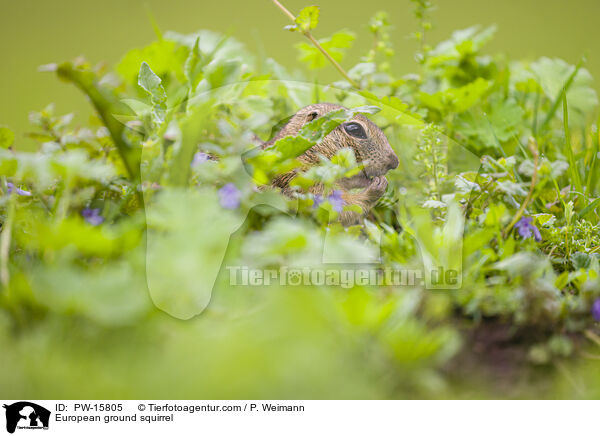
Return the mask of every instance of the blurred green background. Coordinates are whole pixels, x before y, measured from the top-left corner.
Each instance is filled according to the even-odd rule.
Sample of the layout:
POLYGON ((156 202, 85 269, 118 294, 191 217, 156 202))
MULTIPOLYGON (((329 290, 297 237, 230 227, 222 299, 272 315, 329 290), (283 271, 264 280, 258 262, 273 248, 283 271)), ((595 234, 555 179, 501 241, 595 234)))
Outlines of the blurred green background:
MULTIPOLYGON (((0 71, 0 123, 10 127, 17 132, 17 148, 26 149, 33 147, 22 136, 28 129, 28 113, 55 101, 59 113, 76 112, 79 120, 83 120, 90 112, 89 106, 74 87, 58 82, 53 74, 37 72, 37 67, 43 64, 67 60, 83 55, 93 63, 105 61, 112 65, 129 49, 147 44, 155 38, 148 12, 152 14, 161 30, 174 30, 185 33, 204 28, 231 34, 247 44, 252 51, 264 54, 291 68, 297 67, 294 45, 302 36, 282 30, 288 19, 268 0, 234 0, 217 2, 182 0, 171 1, 147 0, 61 0, 53 2, 37 0, 21 1, 1 0, 0 37, 2 52, 2 67, 0 71)), ((500 2, 468 0, 436 1, 437 9, 433 15, 434 29, 431 34, 431 42, 435 44, 454 30, 476 24, 486 25, 498 24, 498 32, 490 47, 491 51, 500 50, 515 58, 560 57, 575 64, 584 53, 588 55, 588 68, 595 77, 600 77, 600 57, 593 49, 600 36, 598 22, 600 3, 596 0, 580 0, 569 2, 562 0, 507 0, 500 2)), ((296 13, 304 6, 316 3, 321 7, 321 20, 315 35, 322 38, 341 28, 348 28, 358 33, 354 48, 346 60, 352 66, 372 41, 365 27, 368 18, 381 9, 388 11, 394 26, 394 43, 397 49, 396 68, 403 72, 415 70, 413 55, 416 44, 407 37, 415 28, 411 2, 407 0, 387 0, 363 2, 335 0, 318 1, 298 0, 285 0, 283 4, 296 13)), ((335 78, 335 72, 329 67, 319 72, 324 80, 335 78)))

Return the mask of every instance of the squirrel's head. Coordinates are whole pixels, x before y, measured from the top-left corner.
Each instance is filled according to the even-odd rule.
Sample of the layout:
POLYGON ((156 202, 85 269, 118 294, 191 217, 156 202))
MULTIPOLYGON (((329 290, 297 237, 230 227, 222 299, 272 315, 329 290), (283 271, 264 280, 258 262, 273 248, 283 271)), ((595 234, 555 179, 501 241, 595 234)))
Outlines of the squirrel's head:
MULTIPOLYGON (((350 148, 354 151, 357 161, 363 163, 364 171, 354 177, 358 183, 363 179, 365 185, 375 177, 384 175, 387 171, 398 167, 399 161, 382 130, 363 115, 357 114, 352 119, 341 124, 332 131, 317 145, 308 150, 303 156, 305 163, 314 164, 319 163, 319 154, 330 159, 342 148, 350 148)), ((295 135, 307 123, 330 112, 345 108, 341 106, 329 103, 321 103, 304 107, 294 115, 286 126, 282 135, 295 135)))

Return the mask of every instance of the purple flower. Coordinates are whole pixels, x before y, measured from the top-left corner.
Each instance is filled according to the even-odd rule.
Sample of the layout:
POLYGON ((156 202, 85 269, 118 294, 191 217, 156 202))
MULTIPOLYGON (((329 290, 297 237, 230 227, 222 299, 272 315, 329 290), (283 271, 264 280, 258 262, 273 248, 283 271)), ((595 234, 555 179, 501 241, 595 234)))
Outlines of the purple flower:
POLYGON ((597 321, 600 321, 600 298, 597 298, 592 305, 592 309, 591 310, 593 318, 597 321))
POLYGON ((328 198, 329 202, 334 210, 337 212, 341 212, 345 203, 345 202, 342 197, 342 191, 338 190, 335 190, 328 198))
POLYGON ((323 201, 323 199, 322 195, 319 194, 315 194, 313 198, 313 208, 318 208, 323 201))
POLYGON ((100 209, 84 208, 81 213, 81 214, 85 220, 85 221, 94 226, 96 226, 100 224, 104 221, 104 219, 100 214, 100 209))
POLYGON ((228 183, 221 188, 218 192, 220 199, 220 203, 223 208, 228 209, 235 209, 239 207, 240 203, 241 192, 237 188, 233 183, 228 183))
POLYGON ((525 239, 529 238, 533 236, 536 241, 541 241, 542 239, 539 229, 534 225, 532 224, 533 218, 531 217, 522 217, 515 225, 515 227, 522 238, 525 239))
POLYGON ((15 188, 14 184, 10 182, 8 182, 7 181, 8 193, 12 193, 14 189, 17 195, 26 196, 30 196, 32 195, 31 192, 17 188, 15 188))
POLYGON ((198 152, 194 154, 191 166, 194 167, 209 160, 209 155, 205 153, 202 152, 198 152))

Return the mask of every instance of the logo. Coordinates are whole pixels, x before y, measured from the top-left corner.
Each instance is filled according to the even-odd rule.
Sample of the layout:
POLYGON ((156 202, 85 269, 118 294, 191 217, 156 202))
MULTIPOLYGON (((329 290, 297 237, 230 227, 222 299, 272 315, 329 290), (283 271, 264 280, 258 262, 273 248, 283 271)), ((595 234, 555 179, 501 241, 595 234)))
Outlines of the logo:
POLYGON ((3 406, 6 410, 6 428, 9 433, 14 433, 16 429, 42 429, 47 430, 49 425, 50 416, 51 412, 45 408, 30 402, 23 401, 3 406))

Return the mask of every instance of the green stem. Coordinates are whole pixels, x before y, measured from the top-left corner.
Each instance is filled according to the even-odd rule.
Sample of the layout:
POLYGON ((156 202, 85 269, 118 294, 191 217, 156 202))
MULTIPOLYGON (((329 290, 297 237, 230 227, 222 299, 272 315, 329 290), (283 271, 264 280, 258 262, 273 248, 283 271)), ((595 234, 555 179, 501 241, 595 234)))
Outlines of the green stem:
POLYGON ((57 67, 57 74, 62 79, 71 82, 87 95, 98 114, 107 128, 116 147, 121 157, 129 176, 133 183, 139 183, 140 169, 140 152, 132 147, 124 138, 124 133, 125 127, 123 123, 115 118, 115 114, 131 114, 131 110, 125 105, 109 94, 109 92, 97 83, 92 72, 78 69, 70 63, 65 63, 57 67))
POLYGON ((98 83, 93 72, 80 69, 68 62, 58 66, 56 70, 57 74, 60 78, 73 84, 86 94, 106 128, 107 128, 120 156, 134 189, 141 208, 144 204, 142 195, 138 188, 140 180, 141 149, 133 146, 125 137, 125 125, 115 117, 119 114, 133 115, 131 109, 119 100, 107 89, 98 83))
POLYGON ((538 171, 539 155, 536 142, 533 138, 530 138, 529 144, 529 148, 534 158, 534 166, 529 191, 526 198, 521 205, 519 209, 515 215, 512 221, 506 227, 502 232, 504 237, 506 238, 513 227, 519 220, 522 216, 533 195, 534 189, 537 182, 538 171))
POLYGON ((598 157, 599 152, 600 154, 600 114, 598 120, 596 124, 596 132, 592 129, 591 133, 592 137, 592 156, 587 175, 586 187, 586 191, 590 196, 594 194, 595 189, 595 182, 597 174, 596 168, 598 157))
MULTIPOLYGON (((310 31, 306 30, 302 31, 303 35, 308 38, 311 42, 326 58, 338 71, 352 86, 358 89, 361 89, 360 85, 350 77, 347 73, 339 64, 322 46, 313 36, 310 31)), ((290 18, 292 22, 296 23, 296 17, 286 8, 277 0, 272 0, 275 5, 286 15, 290 18)))

